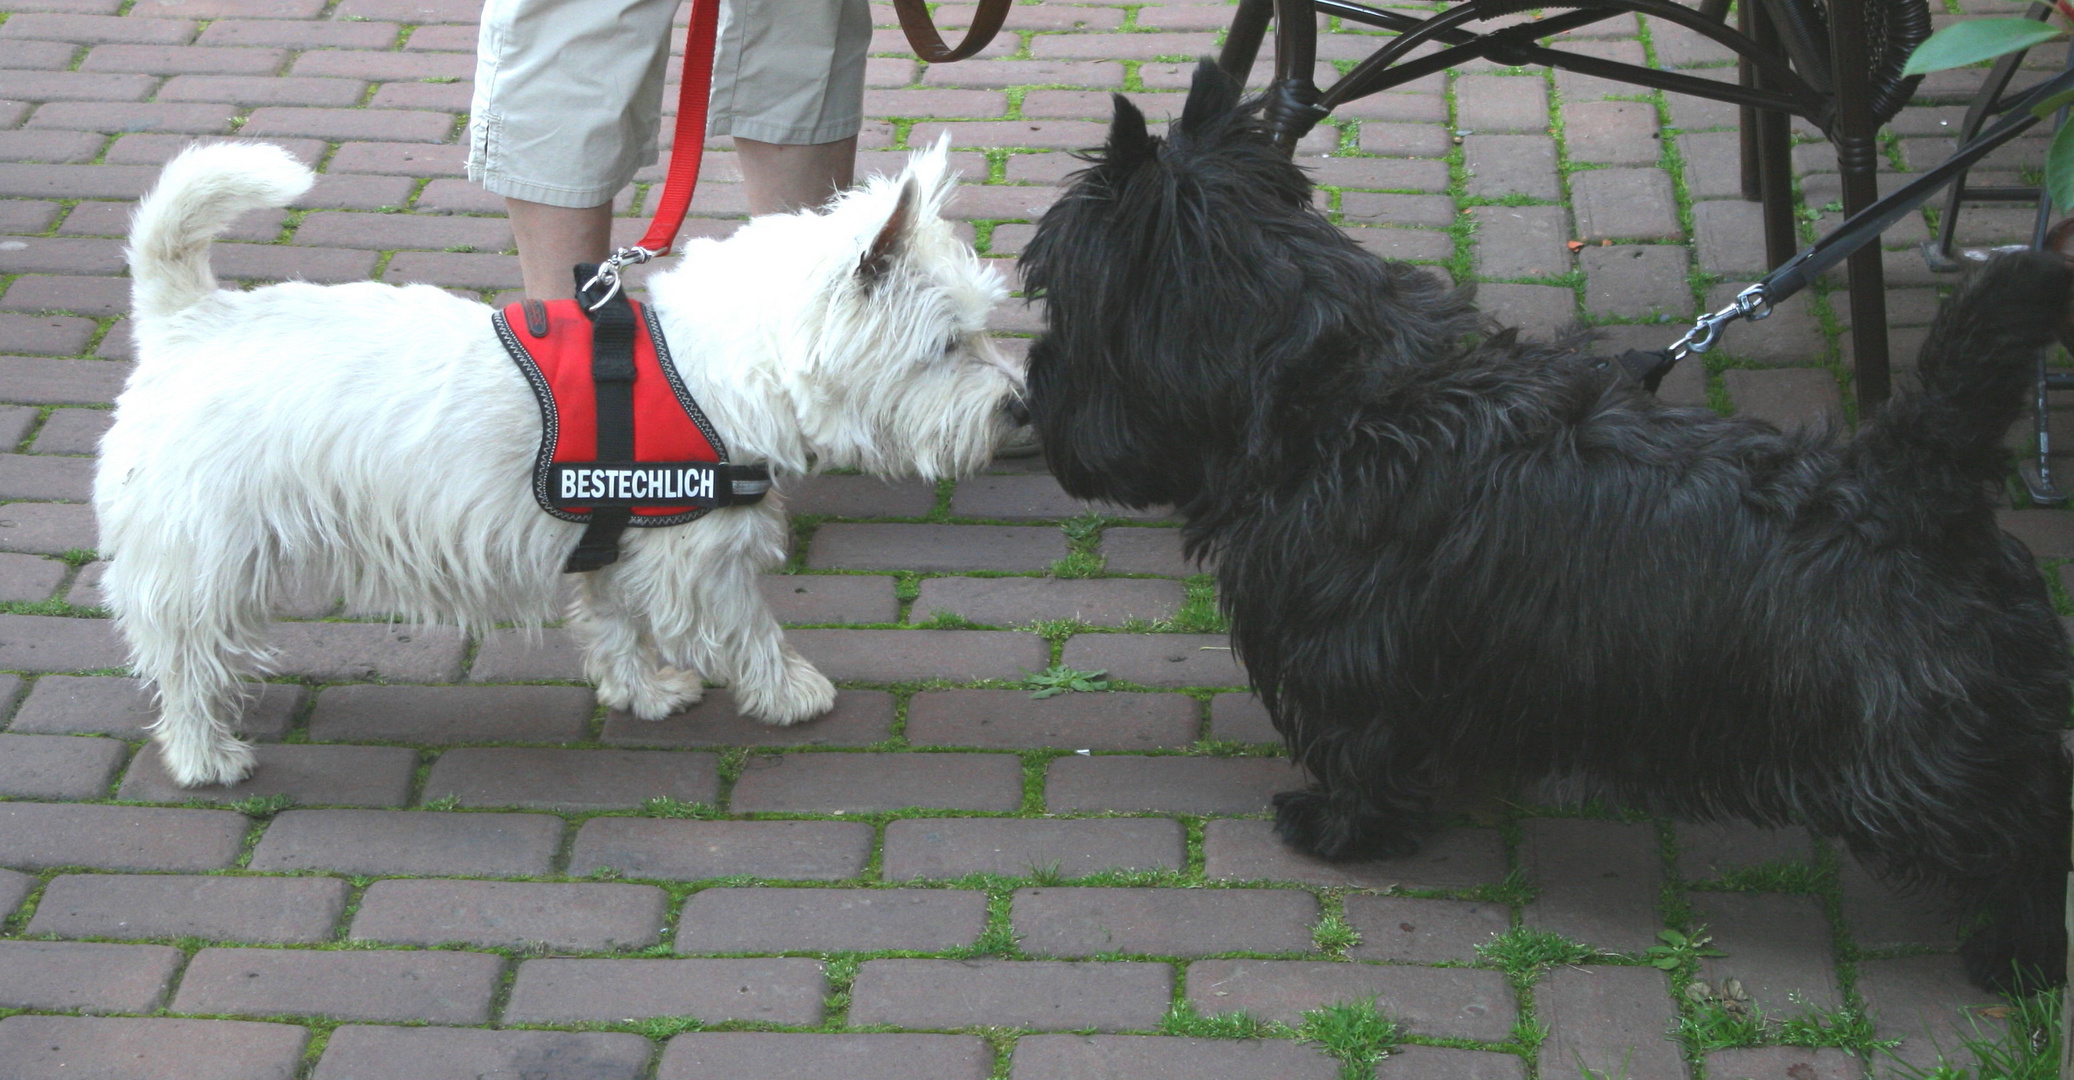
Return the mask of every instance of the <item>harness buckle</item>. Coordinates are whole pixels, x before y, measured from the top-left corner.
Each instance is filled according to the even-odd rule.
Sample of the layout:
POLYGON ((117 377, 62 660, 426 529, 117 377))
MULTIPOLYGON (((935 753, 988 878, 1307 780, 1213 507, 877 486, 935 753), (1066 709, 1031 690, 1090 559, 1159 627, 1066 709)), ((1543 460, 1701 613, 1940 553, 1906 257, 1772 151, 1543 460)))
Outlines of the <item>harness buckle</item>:
POLYGON ((594 303, 585 305, 587 311, 596 312, 620 293, 623 284, 620 274, 621 268, 627 265, 645 263, 663 253, 636 246, 630 246, 619 249, 601 263, 592 278, 581 286, 579 293, 588 293, 596 286, 602 283, 607 287, 603 296, 594 303))

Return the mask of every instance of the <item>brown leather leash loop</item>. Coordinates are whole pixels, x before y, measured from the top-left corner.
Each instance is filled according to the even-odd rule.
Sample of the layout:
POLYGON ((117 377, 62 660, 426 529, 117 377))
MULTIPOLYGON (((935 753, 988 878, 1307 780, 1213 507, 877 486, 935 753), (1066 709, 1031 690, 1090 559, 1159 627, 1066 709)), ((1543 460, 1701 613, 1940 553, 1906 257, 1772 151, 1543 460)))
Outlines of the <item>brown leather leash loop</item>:
POLYGON ((931 19, 924 0, 893 0, 901 27, 912 48, 919 58, 930 63, 949 63, 967 58, 989 45, 1002 26, 1012 0, 980 0, 964 39, 954 50, 947 46, 931 19))

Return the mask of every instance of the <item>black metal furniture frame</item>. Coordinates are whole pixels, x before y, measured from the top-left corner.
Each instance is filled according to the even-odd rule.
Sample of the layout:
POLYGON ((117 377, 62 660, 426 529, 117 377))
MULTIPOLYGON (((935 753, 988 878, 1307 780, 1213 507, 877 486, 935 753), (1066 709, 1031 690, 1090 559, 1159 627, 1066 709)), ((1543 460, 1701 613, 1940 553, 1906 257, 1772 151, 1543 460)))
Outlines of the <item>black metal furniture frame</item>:
MULTIPOLYGON (((1353 0, 1241 0, 1218 63, 1241 81, 1248 76, 1271 19, 1275 25, 1274 72, 1264 114, 1285 152, 1338 105, 1482 57, 1508 66, 1541 65, 1742 106, 1744 197, 1764 202, 1767 261, 1776 267, 1798 249, 1791 185, 1789 115, 1804 117, 1826 133, 1837 150, 1845 214, 1854 214, 1877 200, 1877 128, 1906 102, 1917 80, 1900 78, 1900 65, 1931 28, 1924 0, 1873 0, 1884 5, 1877 26, 1868 18, 1867 0, 1826 0, 1826 11, 1811 0, 1748 0, 1740 6, 1740 28, 1727 25, 1728 0, 1706 0, 1697 10, 1666 0, 1468 0, 1428 17, 1366 6, 1353 0), (1537 41, 1632 11, 1683 26, 1732 50, 1741 60, 1740 81, 1731 84, 1543 47, 1537 41), (1318 14, 1399 33, 1322 92, 1314 82, 1318 14), (1560 10, 1561 14, 1478 33, 1464 27, 1530 10, 1560 10), (1411 53, 1430 40, 1446 47, 1414 58, 1411 53)), ((1874 244, 1851 257, 1849 270, 1856 392, 1861 404, 1874 405, 1889 395, 1888 355, 1881 251, 1874 244)))

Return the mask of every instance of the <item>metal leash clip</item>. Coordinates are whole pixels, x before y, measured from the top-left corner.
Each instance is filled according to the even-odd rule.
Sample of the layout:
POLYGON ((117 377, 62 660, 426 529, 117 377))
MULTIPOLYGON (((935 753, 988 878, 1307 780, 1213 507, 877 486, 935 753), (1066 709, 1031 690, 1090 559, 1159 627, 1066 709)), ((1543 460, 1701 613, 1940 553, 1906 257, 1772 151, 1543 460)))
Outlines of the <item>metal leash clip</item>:
POLYGON ((637 245, 619 249, 600 264, 597 271, 589 281, 585 282, 580 291, 586 293, 602 282, 608 289, 598 301, 587 306, 587 311, 596 312, 620 293, 623 284, 620 274, 621 268, 628 265, 644 263, 657 257, 664 252, 650 251, 637 245))
POLYGON ((1716 346, 1726 325, 1738 319, 1756 322, 1769 317, 1773 310, 1763 284, 1759 283, 1751 286, 1739 293, 1730 304, 1717 311, 1700 316, 1690 330, 1669 348, 1674 362, 1693 354, 1704 354, 1716 346))

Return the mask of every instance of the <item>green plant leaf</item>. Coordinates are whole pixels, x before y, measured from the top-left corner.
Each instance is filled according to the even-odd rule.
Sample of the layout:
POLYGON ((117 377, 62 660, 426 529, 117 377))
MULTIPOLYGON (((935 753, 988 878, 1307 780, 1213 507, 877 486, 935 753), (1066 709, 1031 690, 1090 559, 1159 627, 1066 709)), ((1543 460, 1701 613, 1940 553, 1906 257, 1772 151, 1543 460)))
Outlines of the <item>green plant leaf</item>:
POLYGON ((1911 55, 1903 75, 1918 75, 1967 65, 2031 47, 2060 37, 2064 32, 2048 23, 2022 18, 1986 18, 1958 22, 1934 33, 1911 55))
POLYGON ((2047 156, 2045 172, 2045 183, 2055 205, 2064 215, 2074 204, 2074 122, 2061 127, 2055 134, 2047 156))

